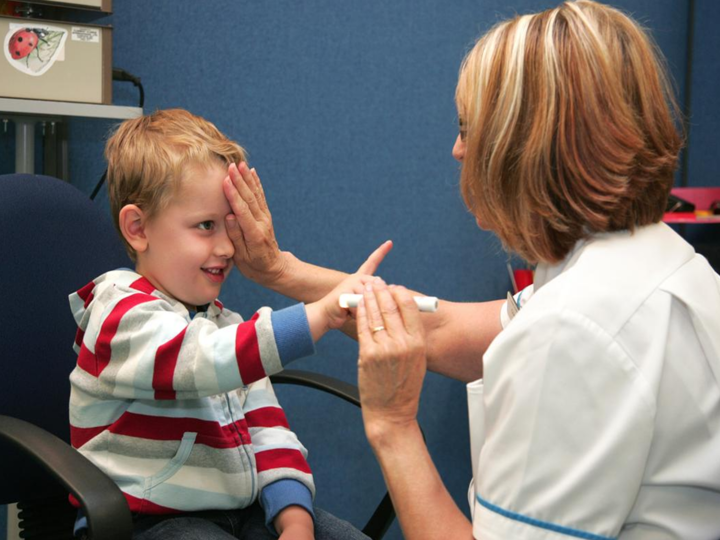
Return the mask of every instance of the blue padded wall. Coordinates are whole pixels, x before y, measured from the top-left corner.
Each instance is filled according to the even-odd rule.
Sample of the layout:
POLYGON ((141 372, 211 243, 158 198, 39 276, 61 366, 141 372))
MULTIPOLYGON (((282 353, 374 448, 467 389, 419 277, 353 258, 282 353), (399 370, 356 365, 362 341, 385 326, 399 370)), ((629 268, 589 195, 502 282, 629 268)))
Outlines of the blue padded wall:
POLYGON ((720 35, 717 31, 717 26, 720 19, 720 3, 712 0, 696 0, 695 29, 693 40, 692 107, 690 116, 689 143, 690 143, 688 185, 698 187, 720 185, 719 160, 720 143, 717 135, 720 131, 720 103, 718 88, 720 81, 720 35))
MULTIPOLYGON (((457 132, 453 96, 460 60, 479 34, 509 15, 553 7, 558 2, 545 0, 408 0, 351 2, 347 0, 270 1, 116 0, 113 15, 105 20, 114 26, 113 64, 141 77, 146 91, 146 109, 184 107, 213 121, 221 130, 245 146, 264 183, 280 246, 311 262, 352 272, 379 243, 391 237, 396 247, 379 272, 385 279, 452 300, 487 300, 503 296, 510 286, 505 265, 507 257, 493 235, 478 230, 458 195, 459 166, 449 154, 457 132)), ((359 411, 303 389, 277 388, 292 425, 308 448, 318 487, 317 504, 360 526, 382 494, 382 477, 364 438, 359 411)), ((430 449, 441 475, 461 509, 467 513, 466 492, 470 474, 466 404, 463 385, 432 374, 426 380, 420 415, 430 449)), ((617 0, 610 3, 627 10, 654 33, 682 93, 686 54, 687 0, 617 0)), ((692 138, 692 182, 719 184, 709 173, 720 158, 711 128, 717 125, 718 100, 713 92, 718 82, 717 46, 696 54, 695 112, 708 108, 708 119, 692 138)), ((102 149, 112 122, 82 119, 71 123, 71 181, 89 194, 104 169, 102 149)), ((342 335, 330 335, 319 343, 317 356, 297 362, 293 367, 318 371, 355 383, 357 345, 342 335)), ((290 301, 234 275, 223 292, 224 303, 248 317, 260 306, 285 307, 290 301)), ((720 21, 720 13, 712 0, 698 0, 697 39, 706 33, 717 42, 713 27, 720 21)), ((115 104, 134 105, 138 96, 131 84, 114 83, 115 104)), ((2 135, 0 172, 11 172, 12 140, 2 135)), ((396 525, 387 538, 401 538, 396 525)), ((108 204, 103 190, 97 203, 108 204)))

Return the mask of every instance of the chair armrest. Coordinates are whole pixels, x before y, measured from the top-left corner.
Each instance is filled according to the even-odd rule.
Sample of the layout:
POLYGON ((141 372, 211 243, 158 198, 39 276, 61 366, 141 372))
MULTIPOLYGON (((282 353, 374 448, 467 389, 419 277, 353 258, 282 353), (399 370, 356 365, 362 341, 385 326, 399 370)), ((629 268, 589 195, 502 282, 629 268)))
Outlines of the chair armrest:
POLYGON ((80 502, 87 517, 90 537, 106 540, 130 540, 132 533, 132 518, 126 501, 121 491, 113 481, 92 463, 76 450, 57 437, 34 425, 16 418, 0 415, 0 438, 9 442, 22 453, 28 456, 45 470, 80 502))
POLYGON ((359 396, 359 392, 357 387, 353 385, 332 377, 317 373, 295 370, 284 370, 270 377, 272 384, 293 384, 317 389, 340 398, 358 407, 361 407, 359 396))

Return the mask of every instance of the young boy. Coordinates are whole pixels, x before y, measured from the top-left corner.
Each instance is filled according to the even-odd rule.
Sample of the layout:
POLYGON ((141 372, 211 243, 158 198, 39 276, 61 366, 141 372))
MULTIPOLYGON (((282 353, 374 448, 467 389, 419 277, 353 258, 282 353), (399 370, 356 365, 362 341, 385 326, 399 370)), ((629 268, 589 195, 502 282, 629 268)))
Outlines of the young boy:
POLYGON ((230 167, 246 160, 243 149, 220 133, 212 124, 183 110, 165 110, 124 122, 107 143, 108 186, 112 215, 136 269, 108 271, 69 297, 78 328, 75 344, 79 362, 71 375, 70 417, 72 445, 117 482, 135 517, 135 538, 174 538, 180 528, 187 538, 270 537, 264 526, 284 538, 313 539, 313 478, 306 460, 307 452, 289 427, 267 376, 281 370, 287 362, 314 353, 314 341, 346 320, 347 312, 338 307, 339 288, 319 302, 275 311, 263 307, 247 322, 215 300, 233 266, 234 249, 225 229, 225 217, 232 212, 221 187, 230 167))

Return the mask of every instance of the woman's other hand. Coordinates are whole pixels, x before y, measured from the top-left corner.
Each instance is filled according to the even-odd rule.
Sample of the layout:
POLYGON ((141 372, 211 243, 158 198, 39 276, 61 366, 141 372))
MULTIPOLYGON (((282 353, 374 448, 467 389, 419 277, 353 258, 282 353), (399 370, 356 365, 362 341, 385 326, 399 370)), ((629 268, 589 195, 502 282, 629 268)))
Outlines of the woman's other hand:
POLYGON ((372 283, 366 284, 362 301, 357 309, 357 326, 359 345, 359 370, 358 381, 366 434, 371 445, 379 444, 385 436, 406 427, 416 425, 419 401, 426 370, 426 350, 424 330, 419 311, 411 293, 401 286, 388 288, 382 280, 376 278, 372 283))

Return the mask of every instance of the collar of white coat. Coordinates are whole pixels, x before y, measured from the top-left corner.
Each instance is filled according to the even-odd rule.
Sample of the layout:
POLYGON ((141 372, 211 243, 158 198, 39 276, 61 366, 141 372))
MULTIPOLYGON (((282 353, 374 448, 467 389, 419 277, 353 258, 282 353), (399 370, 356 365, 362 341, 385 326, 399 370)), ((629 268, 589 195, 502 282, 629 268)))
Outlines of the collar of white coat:
POLYGON ((677 268, 692 258, 695 254, 694 249, 667 225, 662 222, 636 228, 634 232, 623 231, 595 234, 579 241, 561 262, 553 264, 539 262, 534 273, 534 293, 555 278, 573 268, 588 251, 598 254, 597 266, 602 266, 604 271, 608 271, 608 266, 621 270, 620 260, 633 260, 636 266, 647 266, 645 270, 649 272, 663 260, 660 266, 677 268), (612 251, 602 253, 612 240, 612 251), (612 257, 619 258, 613 264, 612 257))

